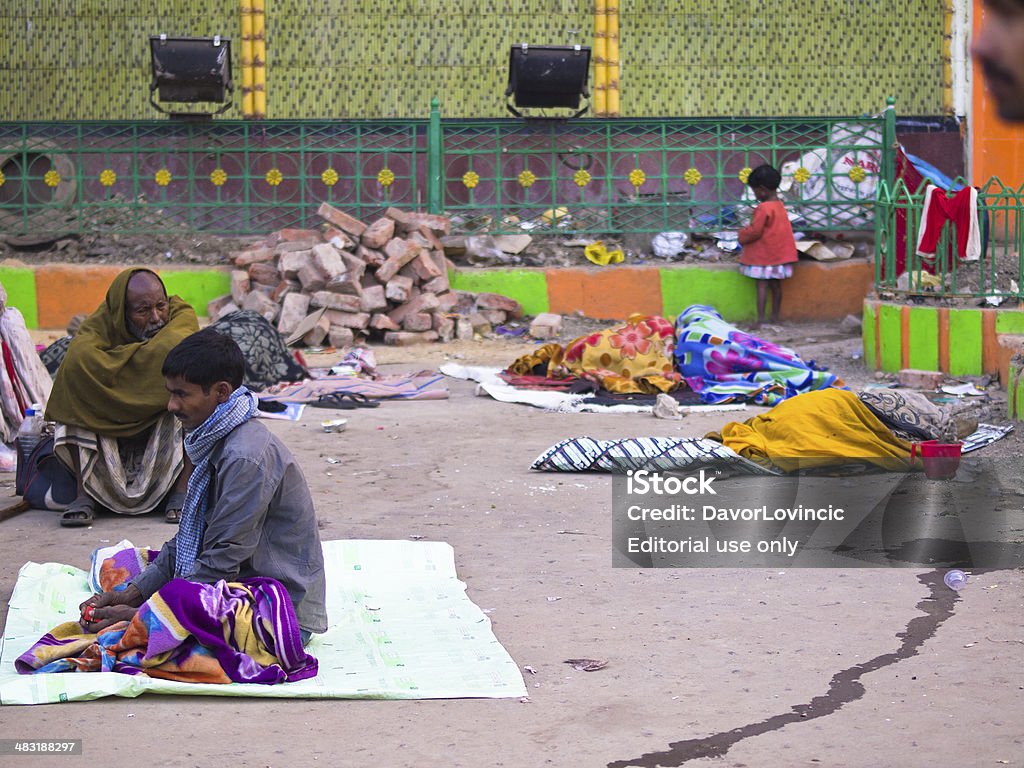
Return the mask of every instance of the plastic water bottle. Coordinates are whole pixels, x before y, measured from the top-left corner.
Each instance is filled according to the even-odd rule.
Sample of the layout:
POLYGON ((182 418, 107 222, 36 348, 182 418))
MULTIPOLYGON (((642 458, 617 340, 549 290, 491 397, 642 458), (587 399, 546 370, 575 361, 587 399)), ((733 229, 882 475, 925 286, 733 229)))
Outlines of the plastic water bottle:
POLYGON ((963 570, 955 569, 947 572, 944 577, 944 582, 948 588, 958 592, 965 586, 968 578, 967 574, 963 570))
POLYGON ((42 412, 42 405, 34 403, 26 409, 24 418, 19 428, 16 438, 18 450, 19 461, 23 466, 27 466, 30 456, 43 436, 45 423, 42 412))

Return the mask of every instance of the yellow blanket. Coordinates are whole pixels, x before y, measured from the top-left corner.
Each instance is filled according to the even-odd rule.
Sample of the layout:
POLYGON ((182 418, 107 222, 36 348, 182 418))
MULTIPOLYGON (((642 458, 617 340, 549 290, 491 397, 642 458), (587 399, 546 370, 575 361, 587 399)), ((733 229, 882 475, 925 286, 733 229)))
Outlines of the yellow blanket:
POLYGON ((733 422, 725 425, 720 433, 709 433, 707 437, 719 441, 743 456, 763 464, 772 464, 785 471, 840 464, 861 460, 895 471, 907 469, 911 444, 898 438, 849 390, 825 389, 806 393, 784 401, 765 413, 742 423, 733 422))

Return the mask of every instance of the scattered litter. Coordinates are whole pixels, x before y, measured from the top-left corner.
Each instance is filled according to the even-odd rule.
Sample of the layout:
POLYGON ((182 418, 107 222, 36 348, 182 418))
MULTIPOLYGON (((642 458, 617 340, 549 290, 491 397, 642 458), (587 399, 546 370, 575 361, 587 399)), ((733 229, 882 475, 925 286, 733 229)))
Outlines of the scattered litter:
POLYGON ((584 255, 591 262, 600 266, 622 263, 625 257, 622 250, 617 250, 609 251, 602 241, 598 240, 585 248, 584 255))
POLYGON ((675 420, 683 419, 680 411, 679 404, 674 398, 667 394, 658 393, 653 410, 654 417, 662 419, 675 420))
POLYGON ((347 427, 347 419, 335 419, 321 422, 321 427, 325 433, 337 433, 345 431, 347 427))
POLYGON ((560 596, 550 596, 546 598, 547 602, 555 602, 560 600, 563 598, 560 596))
POLYGON ((597 671, 606 667, 609 662, 605 660, 585 659, 570 659, 563 662, 569 664, 576 670, 588 672, 597 671))
POLYGON ((341 463, 339 462, 341 461, 337 459, 332 457, 326 457, 326 462, 333 465, 341 463))
POLYGON ((588 535, 585 531, 570 530, 560 530, 555 532, 557 534, 580 535, 588 535))
POLYGON ((967 383, 959 385, 944 385, 939 389, 943 392, 949 394, 961 396, 982 396, 986 394, 983 390, 978 390, 972 381, 967 383))
POLYGON ((672 258, 681 254, 689 243, 689 235, 685 232, 660 232, 652 238, 651 246, 654 253, 658 257, 667 259, 672 258))
POLYGON ((527 704, 531 703, 529 696, 524 696, 518 701, 521 703, 527 704))
POLYGON ((425 538, 425 536, 416 534, 412 534, 414 535, 409 535, 408 539, 419 541, 417 540, 421 540, 425 538))
POLYGON ((523 667, 523 670, 528 673, 533 675, 537 675, 538 673, 536 669, 531 666, 527 665, 523 667))

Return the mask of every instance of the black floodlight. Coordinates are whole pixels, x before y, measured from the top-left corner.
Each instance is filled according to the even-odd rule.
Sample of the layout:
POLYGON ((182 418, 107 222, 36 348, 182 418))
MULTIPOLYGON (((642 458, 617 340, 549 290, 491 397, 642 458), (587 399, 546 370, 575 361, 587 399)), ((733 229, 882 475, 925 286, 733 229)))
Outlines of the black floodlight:
POLYGON ((150 89, 150 102, 157 110, 176 118, 204 119, 225 112, 230 106, 234 86, 231 75, 230 39, 217 36, 210 38, 169 37, 162 34, 150 37, 152 78, 150 89), (220 103, 224 105, 214 113, 192 112, 172 112, 165 109, 153 99, 158 91, 160 101, 191 104, 199 102, 220 103))
POLYGON ((591 52, 589 47, 579 45, 565 46, 533 46, 523 43, 511 47, 509 62, 509 77, 505 96, 514 98, 515 107, 509 102, 506 106, 514 116, 523 117, 519 109, 540 108, 567 108, 578 111, 569 117, 579 117, 588 109, 588 103, 580 109, 580 97, 590 98, 587 86, 591 52))

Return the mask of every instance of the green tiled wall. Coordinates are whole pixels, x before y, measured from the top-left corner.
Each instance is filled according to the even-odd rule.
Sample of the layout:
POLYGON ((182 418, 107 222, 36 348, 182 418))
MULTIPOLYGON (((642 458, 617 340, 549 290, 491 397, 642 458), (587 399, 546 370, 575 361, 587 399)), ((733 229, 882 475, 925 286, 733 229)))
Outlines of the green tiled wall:
MULTIPOLYGON (((942 112, 942 40, 945 0, 620 0, 622 111, 624 117, 846 115, 879 112, 887 94, 897 95, 900 115, 930 115, 942 112)), ((446 117, 503 117, 509 45, 523 41, 538 44, 592 43, 592 1, 575 0, 267 0, 268 116, 272 118, 425 118, 431 95, 439 96, 446 117)), ((157 117, 148 103, 149 66, 148 35, 164 32, 176 36, 222 35, 233 39, 234 74, 240 86, 240 27, 237 1, 220 0, 5 0, 0 6, 0 120, 141 119, 157 117)), ((240 117, 240 87, 226 117, 240 117)))

